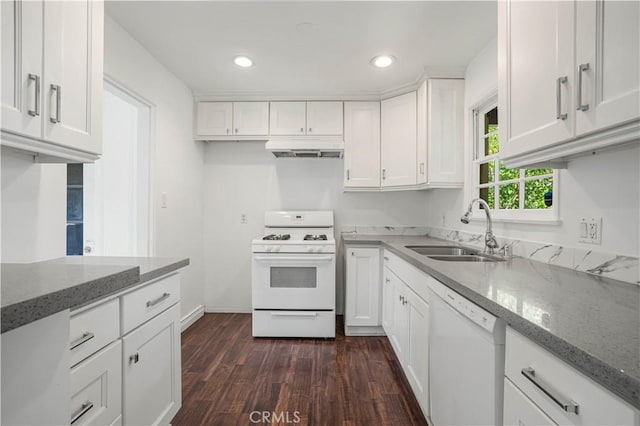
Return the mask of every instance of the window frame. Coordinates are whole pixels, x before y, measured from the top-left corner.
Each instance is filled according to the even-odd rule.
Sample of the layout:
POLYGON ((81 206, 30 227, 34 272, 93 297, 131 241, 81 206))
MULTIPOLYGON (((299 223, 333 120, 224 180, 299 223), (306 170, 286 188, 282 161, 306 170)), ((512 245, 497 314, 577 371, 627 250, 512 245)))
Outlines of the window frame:
MULTIPOLYGON (((480 196, 479 191, 480 187, 494 187, 494 208, 490 209, 493 221, 504 222, 559 224, 559 174, 557 169, 543 177, 553 177, 553 205, 547 209, 501 209, 495 208, 499 203, 499 187, 506 184, 519 183, 519 198, 523 204, 525 189, 524 182, 532 180, 539 180, 540 176, 524 177, 525 169, 521 169, 517 178, 502 181, 498 180, 499 153, 486 156, 484 154, 484 115, 498 106, 497 93, 494 93, 483 100, 469 110, 470 122, 472 128, 470 133, 471 145, 469 160, 469 176, 471 181, 467 191, 465 207, 474 199, 480 196), (493 182, 480 184, 480 165, 495 160, 494 174, 495 173, 493 182)), ((473 207, 471 220, 485 220, 485 214, 477 202, 473 207)), ((500 136, 505 134, 498 126, 498 140, 500 143, 500 136)), ((497 117, 501 116, 500 110, 497 117)), ((502 117, 506 116, 502 112, 502 117)))

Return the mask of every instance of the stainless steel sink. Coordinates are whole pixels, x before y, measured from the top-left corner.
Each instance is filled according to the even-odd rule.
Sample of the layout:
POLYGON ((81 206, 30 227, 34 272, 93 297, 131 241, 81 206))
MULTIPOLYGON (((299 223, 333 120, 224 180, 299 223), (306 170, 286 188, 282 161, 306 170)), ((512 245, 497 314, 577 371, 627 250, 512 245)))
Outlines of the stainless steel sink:
POLYGON ((470 255, 432 255, 427 257, 434 260, 444 261, 459 262, 497 262, 504 261, 505 259, 495 256, 480 254, 472 254, 470 255))
POLYGON ((417 253, 422 255, 429 256, 436 255, 455 256, 474 255, 478 253, 478 250, 463 247, 455 246, 448 246, 426 245, 416 246, 418 245, 410 245, 405 247, 417 253))

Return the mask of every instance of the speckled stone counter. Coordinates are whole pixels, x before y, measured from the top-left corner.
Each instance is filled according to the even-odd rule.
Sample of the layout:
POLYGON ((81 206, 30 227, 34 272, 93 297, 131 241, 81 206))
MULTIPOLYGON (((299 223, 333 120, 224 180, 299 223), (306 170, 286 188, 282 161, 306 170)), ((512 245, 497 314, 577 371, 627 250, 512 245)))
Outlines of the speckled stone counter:
POLYGON ((450 262, 433 260, 407 249, 404 245, 458 245, 449 241, 420 236, 360 235, 342 234, 343 243, 347 245, 381 245, 400 257, 493 314, 506 320, 510 326, 621 397, 640 410, 640 286, 517 257, 504 262, 450 262))
POLYGON ((72 310, 166 274, 188 265, 189 259, 167 258, 112 257, 93 257, 71 256, 47 261, 25 264, 1 264, 1 293, 0 324, 2 333, 30 323, 66 309, 72 310))

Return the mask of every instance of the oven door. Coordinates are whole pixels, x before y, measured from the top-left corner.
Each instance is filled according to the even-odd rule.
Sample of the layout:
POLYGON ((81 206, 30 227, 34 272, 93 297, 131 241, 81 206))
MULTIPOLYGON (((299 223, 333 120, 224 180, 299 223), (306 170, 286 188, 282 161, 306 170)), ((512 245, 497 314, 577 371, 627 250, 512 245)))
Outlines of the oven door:
POLYGON ((254 253, 252 263, 252 303, 254 309, 334 310, 335 306, 335 254, 298 254, 278 253, 274 254, 262 253, 254 253))

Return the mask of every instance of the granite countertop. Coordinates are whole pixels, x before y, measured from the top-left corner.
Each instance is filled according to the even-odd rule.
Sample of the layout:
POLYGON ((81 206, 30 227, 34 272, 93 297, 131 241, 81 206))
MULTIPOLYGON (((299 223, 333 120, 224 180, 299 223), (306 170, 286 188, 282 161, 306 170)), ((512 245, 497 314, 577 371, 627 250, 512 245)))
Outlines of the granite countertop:
POLYGON ((404 245, 460 245, 449 241, 422 236, 361 235, 343 234, 344 245, 381 245, 408 262, 495 315, 504 318, 511 327, 556 355, 640 410, 640 286, 517 257, 504 262, 449 262, 433 260, 407 249, 404 245))
POLYGON ((164 258, 76 256, 70 256, 41 262, 21 264, 5 263, 1 264, 1 297, 0 318, 1 332, 3 333, 66 309, 72 310, 189 265, 189 260, 180 258, 164 258))

